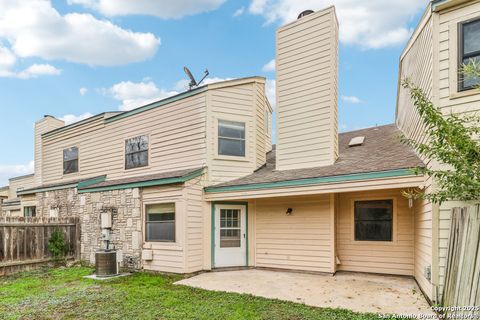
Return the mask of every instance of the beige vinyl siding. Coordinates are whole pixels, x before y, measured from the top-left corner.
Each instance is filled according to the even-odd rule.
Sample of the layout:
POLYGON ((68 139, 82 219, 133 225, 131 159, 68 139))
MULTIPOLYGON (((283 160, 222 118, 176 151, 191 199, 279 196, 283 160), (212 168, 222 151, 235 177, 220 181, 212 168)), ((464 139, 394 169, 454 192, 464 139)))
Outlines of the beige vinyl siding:
POLYGON ((268 117, 267 112, 268 108, 266 103, 265 90, 265 85, 263 84, 256 83, 254 87, 255 93, 255 108, 256 116, 255 114, 256 128, 256 147, 255 145, 256 153, 256 168, 260 167, 265 164, 266 160, 266 153, 268 150, 266 149, 268 136, 267 132, 268 130, 268 117))
POLYGON ((44 183, 53 183, 86 177, 108 174, 108 180, 127 176, 136 176, 183 169, 201 167, 206 164, 205 129, 206 103, 204 92, 181 100, 109 123, 105 124, 102 118, 72 128, 44 138, 44 183), (147 134, 149 138, 149 163, 147 167, 125 170, 124 165, 125 139, 147 134), (63 149, 76 145, 79 149, 79 173, 75 174, 63 175, 63 149))
POLYGON ((332 273, 333 249, 334 236, 332 233, 333 217, 329 195, 322 195, 313 197, 294 197, 261 199, 255 200, 254 221, 254 239, 249 235, 249 241, 254 241, 255 247, 255 267, 261 267, 300 270, 332 273), (288 208, 293 208, 293 214, 289 216, 285 215, 288 208))
MULTIPOLYGON (((440 12, 438 16, 438 30, 439 34, 438 39, 439 55, 435 65, 438 71, 439 82, 438 104, 441 108, 444 114, 454 113, 461 114, 467 114, 478 113, 480 110, 480 92, 477 90, 471 90, 463 92, 458 92, 458 79, 457 75, 458 69, 458 24, 464 21, 472 19, 480 18, 480 1, 471 1, 466 4, 447 10, 440 12)), ((443 290, 446 260, 449 233, 450 219, 450 211, 453 206, 463 204, 456 202, 451 202, 440 205, 438 228, 438 274, 439 296, 441 297, 443 290)))
MULTIPOLYGON (((407 137, 419 141, 424 142, 427 137, 426 131, 418 113, 410 98, 409 92, 401 86, 401 81, 408 78, 414 83, 422 88, 429 99, 435 101, 436 97, 435 92, 436 88, 433 81, 435 73, 434 68, 435 57, 439 54, 435 51, 434 39, 436 38, 435 29, 435 19, 430 12, 430 8, 427 8, 425 14, 420 22, 419 26, 401 57, 400 66, 396 122, 398 126, 407 137)), ((433 267, 434 263, 432 254, 434 250, 432 229, 434 224, 433 217, 433 205, 428 201, 418 201, 415 206, 415 226, 414 275, 423 291, 426 293, 429 298, 433 298, 432 283, 425 276, 425 268, 432 267, 432 273, 435 272, 433 267)), ((427 190, 431 190, 431 179, 425 180, 425 186, 427 190)), ((428 159, 423 160, 430 166, 428 159)))
POLYGON ((458 71, 458 24, 465 21, 473 19, 480 18, 480 1, 471 1, 468 3, 439 13, 438 20, 438 30, 439 34, 438 39, 439 54, 436 63, 438 69, 439 81, 439 105, 444 113, 447 114, 452 112, 460 114, 478 112, 480 109, 480 95, 478 90, 470 90, 463 92, 458 92, 458 79, 457 75, 458 71))
POLYGON ((40 120, 35 123, 34 142, 34 169, 35 173, 34 184, 38 186, 43 184, 43 162, 45 153, 43 149, 42 142, 42 134, 64 126, 65 122, 50 116, 46 116, 40 120))
POLYGON ((341 264, 337 265, 337 270, 405 275, 414 276, 414 220, 413 209, 408 208, 408 200, 402 196, 399 190, 380 190, 375 192, 362 192, 339 194, 337 204, 337 216, 336 223, 337 233, 336 238, 337 254, 341 264), (354 216, 353 205, 355 200, 379 200, 383 199, 394 199, 393 242, 354 241, 354 216))
MULTIPOLYGON (((458 92, 458 23, 480 17, 480 1, 470 1, 461 5, 454 6, 446 10, 430 14, 429 8, 401 58, 400 71, 400 78, 408 76, 417 84, 421 86, 436 106, 440 107, 444 114, 452 113, 465 114, 480 111, 480 95, 478 91, 458 92)), ((425 267, 432 266, 432 283, 439 287, 437 296, 441 296, 445 272, 446 244, 448 237, 450 218, 449 210, 451 206, 447 204, 437 208, 427 201, 418 204, 416 220, 415 276, 421 287, 430 298, 437 299, 433 295, 431 283, 424 277, 425 267)), ((427 137, 416 111, 410 101, 407 92, 399 86, 399 91, 397 111, 397 123, 401 130, 410 138, 424 141, 427 137)), ((427 180, 425 184, 427 192, 432 190, 433 184, 432 180, 427 180)), ((438 167, 438 164, 426 161, 430 167, 438 167)))
POLYGON ((210 184, 215 184, 235 179, 250 174, 256 169, 258 152, 256 147, 257 139, 256 115, 257 89, 255 82, 240 85, 224 87, 207 91, 211 117, 208 130, 210 147, 209 156, 210 160, 209 173, 210 184), (241 122, 245 122, 246 152, 246 157, 230 157, 218 155, 218 120, 241 122))
POLYGON ((338 154, 337 104, 338 27, 334 7, 311 14, 281 28, 277 32, 277 54, 276 58, 277 82, 276 92, 277 106, 277 169, 282 170, 329 165, 334 162, 338 154))
POLYGON ((203 232, 204 229, 203 214, 204 205, 203 200, 203 177, 199 177, 185 183, 184 194, 186 201, 186 229, 185 233, 186 253, 186 272, 190 273, 199 271, 203 269, 203 241, 204 237, 203 232))
POLYGON ((149 204, 168 203, 175 203, 175 243, 165 242, 145 242, 145 228, 143 228, 143 249, 149 249, 153 250, 153 261, 143 261, 143 265, 144 269, 153 271, 177 273, 184 273, 186 270, 186 257, 185 230, 187 211, 184 188, 183 185, 174 185, 172 186, 164 186, 145 188, 142 191, 143 211, 143 220, 145 223, 145 206, 149 204))
POLYGON ((33 175, 28 175, 28 176, 11 179, 9 181, 9 199, 12 199, 17 198, 17 191, 23 189, 28 189, 34 187, 35 183, 35 179, 33 175))
POLYGON ((146 220, 145 211, 145 206, 149 204, 170 203, 175 203, 175 242, 146 242, 145 230, 143 236, 143 249, 149 249, 153 250, 153 261, 143 261, 143 265, 146 270, 179 273, 192 273, 203 269, 203 204, 203 177, 199 177, 182 184, 144 188, 142 191, 142 198, 144 211, 143 216, 144 224, 146 220))

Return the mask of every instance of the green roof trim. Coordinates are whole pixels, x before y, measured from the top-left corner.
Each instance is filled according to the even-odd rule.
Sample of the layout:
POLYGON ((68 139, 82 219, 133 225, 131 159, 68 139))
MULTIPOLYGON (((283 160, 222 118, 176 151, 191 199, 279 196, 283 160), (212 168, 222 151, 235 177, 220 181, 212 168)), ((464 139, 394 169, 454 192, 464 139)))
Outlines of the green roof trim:
POLYGON ((56 186, 48 187, 43 187, 33 189, 21 190, 17 191, 17 195, 25 195, 29 194, 45 192, 59 190, 71 188, 75 188, 77 187, 77 183, 71 183, 73 184, 68 184, 56 186))
POLYGON ((88 187, 88 186, 96 184, 105 181, 107 176, 106 175, 102 175, 104 176, 101 176, 86 180, 82 181, 81 181, 77 184, 77 188, 79 189, 88 187))
POLYGON ((251 184, 217 187, 214 186, 205 188, 205 192, 209 193, 226 192, 237 191, 252 190, 276 188, 289 187, 305 186, 329 183, 334 183, 354 181, 388 178, 392 178, 406 176, 416 176, 412 169, 398 169, 394 170, 373 172, 333 176, 293 180, 264 183, 251 184))
POLYGON ((89 188, 88 186, 78 189, 78 193, 83 193, 102 192, 116 190, 121 190, 135 188, 156 186, 163 185, 179 183, 183 183, 190 180, 202 175, 204 168, 196 170, 189 174, 180 177, 159 179, 155 180, 127 183, 123 184, 100 187, 93 187, 89 188))
POLYGON ((119 120, 123 119, 127 117, 147 111, 167 104, 178 101, 185 98, 199 94, 208 90, 206 84, 205 86, 199 87, 195 89, 181 93, 147 105, 134 109, 130 111, 127 111, 111 117, 105 120, 106 124, 119 120))
POLYGON ((87 186, 105 181, 106 177, 106 175, 102 176, 87 179, 79 182, 63 184, 64 185, 59 185, 48 187, 42 187, 23 190, 17 191, 17 195, 23 195, 36 193, 52 191, 65 189, 72 188, 78 188, 81 186, 87 186))

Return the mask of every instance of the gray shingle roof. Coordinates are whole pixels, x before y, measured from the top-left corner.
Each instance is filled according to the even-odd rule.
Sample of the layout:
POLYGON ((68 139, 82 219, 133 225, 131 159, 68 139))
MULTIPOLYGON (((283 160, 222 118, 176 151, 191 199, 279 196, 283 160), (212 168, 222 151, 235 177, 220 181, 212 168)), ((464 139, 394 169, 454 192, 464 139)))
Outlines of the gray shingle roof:
POLYGON ((394 124, 348 132, 339 134, 339 157, 334 165, 302 169, 286 170, 279 171, 275 170, 276 157, 274 149, 267 154, 267 163, 262 167, 252 174, 232 181, 212 186, 212 188, 220 187, 246 185, 324 177, 361 173, 377 172, 413 168, 425 165, 423 163, 411 148, 400 142, 401 131, 394 124), (349 143, 351 139, 358 136, 365 136, 365 143, 361 146, 349 147, 349 143))

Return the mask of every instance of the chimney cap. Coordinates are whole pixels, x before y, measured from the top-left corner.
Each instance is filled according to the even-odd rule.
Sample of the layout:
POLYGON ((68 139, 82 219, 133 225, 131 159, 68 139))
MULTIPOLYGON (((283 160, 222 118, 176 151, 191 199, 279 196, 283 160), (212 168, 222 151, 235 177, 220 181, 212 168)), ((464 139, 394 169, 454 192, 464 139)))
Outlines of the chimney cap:
POLYGON ((310 14, 314 13, 314 11, 312 10, 305 10, 299 14, 297 18, 297 20, 301 18, 310 14))

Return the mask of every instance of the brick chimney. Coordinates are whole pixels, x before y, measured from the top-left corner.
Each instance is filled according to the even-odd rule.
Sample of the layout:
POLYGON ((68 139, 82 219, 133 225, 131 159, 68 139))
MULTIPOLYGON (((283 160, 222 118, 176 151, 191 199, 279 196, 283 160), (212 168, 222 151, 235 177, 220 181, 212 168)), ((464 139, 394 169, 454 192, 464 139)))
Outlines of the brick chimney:
POLYGON ((35 186, 43 185, 43 180, 42 176, 43 172, 43 163, 42 140, 42 134, 64 126, 65 122, 54 117, 49 115, 45 115, 42 119, 36 122, 34 128, 34 148, 35 152, 34 157, 35 162, 34 167, 35 172, 34 177, 34 182, 35 186))
POLYGON ((332 165, 338 157, 338 24, 334 6, 315 12, 309 10, 302 12, 297 20, 278 29, 276 40, 276 67, 277 79, 276 83, 277 129, 277 135, 276 170, 284 170, 306 168, 332 165))

